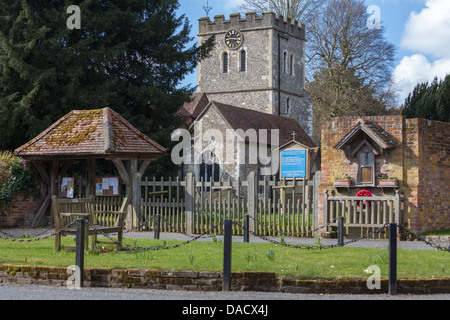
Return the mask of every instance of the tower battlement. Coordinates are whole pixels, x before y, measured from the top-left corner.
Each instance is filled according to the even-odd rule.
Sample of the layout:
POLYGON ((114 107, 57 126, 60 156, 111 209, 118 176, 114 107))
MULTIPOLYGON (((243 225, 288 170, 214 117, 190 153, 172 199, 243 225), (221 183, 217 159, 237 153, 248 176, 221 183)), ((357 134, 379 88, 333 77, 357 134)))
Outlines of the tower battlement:
POLYGON ((233 28, 243 31, 247 30, 271 28, 298 38, 305 40, 305 26, 303 23, 281 16, 269 11, 266 11, 259 15, 255 12, 247 12, 244 19, 239 13, 231 14, 229 19, 227 21, 224 15, 216 15, 212 22, 209 17, 199 18, 199 36, 202 35, 215 34, 222 31, 225 32, 233 28))

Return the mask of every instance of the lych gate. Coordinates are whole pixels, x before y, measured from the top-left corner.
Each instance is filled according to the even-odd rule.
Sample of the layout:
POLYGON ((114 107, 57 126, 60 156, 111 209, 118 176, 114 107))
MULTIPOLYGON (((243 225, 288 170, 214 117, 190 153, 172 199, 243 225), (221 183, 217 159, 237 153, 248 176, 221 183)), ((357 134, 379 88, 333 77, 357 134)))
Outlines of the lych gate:
POLYGON ((135 223, 140 211, 140 184, 142 175, 151 161, 156 159, 167 150, 143 134, 117 113, 109 108, 92 110, 80 110, 70 112, 29 142, 15 150, 14 154, 32 162, 35 166, 47 187, 47 195, 33 222, 33 226, 38 225, 44 218, 53 195, 58 196, 62 180, 70 166, 78 161, 86 161, 86 169, 87 175, 84 185, 84 193, 86 197, 95 195, 96 160, 105 159, 114 163, 120 175, 121 180, 126 187, 126 195, 121 207, 127 210, 127 223, 131 224, 135 223))

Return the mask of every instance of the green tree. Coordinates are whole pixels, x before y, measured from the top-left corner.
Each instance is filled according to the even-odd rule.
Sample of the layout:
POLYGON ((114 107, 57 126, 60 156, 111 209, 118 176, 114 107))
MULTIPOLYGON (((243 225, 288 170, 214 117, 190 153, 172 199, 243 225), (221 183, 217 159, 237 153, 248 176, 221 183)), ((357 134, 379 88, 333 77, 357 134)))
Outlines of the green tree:
POLYGON ((326 0, 244 0, 240 7, 240 10, 245 12, 248 11, 255 11, 259 13, 266 11, 272 11, 286 18, 296 20, 305 23, 311 19, 315 14, 316 9, 322 5, 326 0))
POLYGON ((406 99, 404 104, 402 114, 408 118, 420 118, 432 120, 436 120, 446 122, 450 122, 450 75, 447 75, 444 80, 439 80, 436 76, 431 83, 425 82, 417 84, 416 86, 406 99))
POLYGON ((394 64, 395 47, 384 38, 385 31, 382 25, 378 28, 369 28, 366 23, 370 17, 367 11, 367 7, 363 0, 327 0, 325 4, 318 10, 308 26, 308 42, 306 51, 308 68, 306 88, 313 97, 314 117, 314 136, 320 139, 320 129, 323 122, 337 116, 360 115, 370 115, 386 113, 388 108, 394 105, 395 93, 391 84, 391 76, 394 64))
POLYGON ((76 109, 94 109, 108 106, 120 113, 139 129, 165 146, 170 139, 170 133, 178 124, 175 112, 188 98, 195 88, 180 86, 181 80, 195 68, 198 61, 207 55, 213 43, 213 39, 200 46, 188 44, 193 40, 189 35, 190 27, 188 19, 183 15, 178 16, 177 11, 179 5, 177 0, 18 0, 1 0, 0 5, 0 127, 0 149, 14 149, 32 138, 69 111, 76 109), (71 5, 78 5, 81 11, 81 28, 70 30, 65 23, 71 15, 65 11, 71 5))

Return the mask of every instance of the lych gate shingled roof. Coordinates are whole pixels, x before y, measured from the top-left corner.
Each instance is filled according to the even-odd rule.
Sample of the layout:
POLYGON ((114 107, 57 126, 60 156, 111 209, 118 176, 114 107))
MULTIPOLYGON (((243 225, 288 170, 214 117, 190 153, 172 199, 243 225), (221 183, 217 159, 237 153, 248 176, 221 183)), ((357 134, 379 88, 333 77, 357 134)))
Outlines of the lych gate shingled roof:
POLYGON ((76 110, 69 113, 63 117, 28 143, 15 150, 15 155, 27 158, 34 159, 51 156, 54 157, 82 157, 87 156, 100 158, 112 155, 127 155, 148 158, 155 158, 167 150, 140 132, 121 116, 110 108, 102 108, 104 109, 86 110, 76 110))

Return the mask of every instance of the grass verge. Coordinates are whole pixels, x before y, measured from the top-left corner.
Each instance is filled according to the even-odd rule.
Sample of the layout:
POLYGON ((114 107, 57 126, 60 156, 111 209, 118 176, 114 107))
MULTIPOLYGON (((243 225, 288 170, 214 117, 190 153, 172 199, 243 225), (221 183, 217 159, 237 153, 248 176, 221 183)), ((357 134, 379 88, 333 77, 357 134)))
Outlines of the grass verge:
POLYGON ((424 232, 422 235, 425 236, 450 236, 450 229, 446 229, 444 230, 437 230, 424 232))
MULTIPOLYGON (((232 252, 232 271, 243 271, 276 272, 276 274, 299 279, 323 279, 356 278, 367 277, 366 269, 371 265, 376 265, 380 267, 382 277, 388 277, 389 256, 387 248, 357 248, 343 247, 321 250, 313 250, 295 249, 269 243, 233 243, 232 252)), ((142 250, 128 250, 120 252, 87 252, 85 258, 85 267, 180 270, 199 270, 221 271, 223 267, 223 242, 195 241, 173 249, 152 251, 142 250)), ((5 264, 51 266, 63 267, 75 264, 75 253, 66 251, 55 252, 54 247, 54 238, 49 238, 41 241, 21 243, 0 239, 0 263, 5 264)), ((419 278, 450 278, 450 253, 441 251, 415 250, 398 249, 398 277, 410 279, 419 278)), ((182 242, 178 240, 124 239, 125 243, 146 247, 161 247, 182 242)), ((67 237, 63 239, 65 245, 75 245, 74 238, 67 237)))

